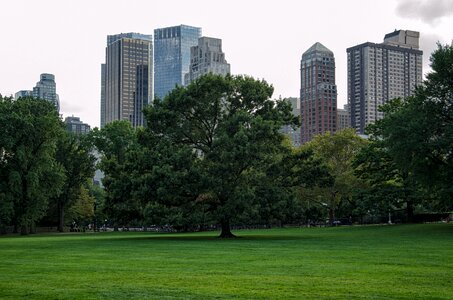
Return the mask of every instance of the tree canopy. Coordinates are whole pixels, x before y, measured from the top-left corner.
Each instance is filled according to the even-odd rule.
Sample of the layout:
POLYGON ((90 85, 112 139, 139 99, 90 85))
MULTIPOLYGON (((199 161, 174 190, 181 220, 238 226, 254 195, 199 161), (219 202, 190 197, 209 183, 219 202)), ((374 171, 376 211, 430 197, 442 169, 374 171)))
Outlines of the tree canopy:
POLYGON ((68 207, 78 202, 81 194, 87 194, 88 193, 83 186, 87 184, 87 181, 93 177, 95 169, 95 158, 93 154, 93 148, 89 142, 82 136, 67 132, 64 132, 59 139, 57 143, 56 159, 62 168, 66 179, 63 184, 61 193, 54 200, 57 206, 59 223, 58 228, 59 232, 64 232, 65 218, 65 213, 68 207))
POLYGON ((273 88, 264 81, 244 76, 228 76, 208 75, 202 77, 185 87, 177 87, 162 100, 158 99, 144 111, 147 121, 146 133, 150 136, 166 142, 168 147, 193 154, 190 162, 186 161, 187 170, 199 179, 190 198, 204 205, 204 209, 222 225, 221 237, 232 237, 230 222, 240 214, 247 213, 253 214, 256 209, 262 207, 264 202, 276 202, 286 196, 284 186, 289 183, 275 180, 279 173, 276 167, 283 163, 291 150, 283 144, 284 137, 278 130, 284 125, 298 125, 298 118, 292 115, 290 106, 286 101, 280 100, 275 101, 271 99, 273 88), (274 187, 272 193, 263 193, 264 188, 269 190, 270 186, 274 187))
POLYGON ((452 153, 453 145, 453 46, 443 46, 439 44, 437 50, 431 55, 431 62, 432 72, 428 74, 423 84, 417 88, 413 96, 403 99, 395 99, 382 106, 385 117, 369 127, 369 133, 377 139, 399 171, 407 177, 412 179, 438 198, 439 209, 446 210, 453 208, 453 157, 452 153))
POLYGON ((317 158, 325 164, 333 181, 331 185, 316 188, 315 190, 311 189, 305 190, 303 196, 310 198, 313 202, 325 206, 329 213, 329 221, 332 225, 336 218, 335 213, 343 201, 350 201, 354 190, 362 184, 359 178, 355 176, 352 163, 356 155, 368 142, 357 135, 354 129, 346 129, 333 133, 328 132, 322 135, 317 135, 309 142, 301 147, 312 150, 316 158, 317 158))
POLYGON ((60 194, 65 177, 61 167, 55 159, 56 144, 63 131, 58 114, 54 106, 49 102, 29 97, 25 97, 14 101, 10 98, 0 98, 0 145, 1 157, 0 188, 1 202, 0 206, 6 208, 2 216, 6 222, 12 220, 15 225, 21 228, 21 233, 26 234, 32 230, 35 224, 45 213, 50 198, 60 194))

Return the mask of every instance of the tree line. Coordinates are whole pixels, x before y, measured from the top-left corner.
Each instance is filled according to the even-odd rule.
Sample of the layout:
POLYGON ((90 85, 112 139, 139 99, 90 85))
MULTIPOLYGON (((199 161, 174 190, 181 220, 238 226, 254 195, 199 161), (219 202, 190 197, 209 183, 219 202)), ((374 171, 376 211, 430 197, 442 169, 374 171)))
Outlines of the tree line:
POLYGON ((12 225, 15 232, 19 231, 23 234, 34 232, 37 222, 44 221, 55 222, 61 232, 65 223, 65 214, 69 212, 70 218, 87 218, 93 215, 92 208, 94 189, 89 179, 93 176, 95 159, 91 152, 92 146, 81 138, 66 132, 55 108, 50 102, 30 97, 24 97, 15 101, 11 98, 0 96, 0 230, 5 232, 5 226, 12 225))
POLYGON ((123 226, 167 225, 180 230, 203 230, 218 224, 223 238, 234 237, 230 226, 237 224, 299 224, 355 222, 373 217, 380 222, 390 213, 401 220, 412 221, 416 212, 447 212, 452 210, 453 200, 452 176, 453 122, 452 102, 453 88, 453 47, 440 45, 431 58, 433 71, 411 97, 392 100, 382 107, 385 117, 369 127, 369 140, 358 137, 353 129, 320 135, 296 149, 280 131, 283 125, 299 126, 300 120, 292 115, 290 104, 284 100, 272 100, 273 87, 264 81, 245 76, 206 75, 184 87, 178 86, 163 99, 157 99, 144 110, 146 127, 133 129, 127 121, 111 122, 101 129, 95 128, 88 136, 74 136, 65 132, 54 108, 45 101, 29 98, 18 99, 0 98, 0 227, 12 226, 24 233, 31 232, 36 224, 44 221, 57 224, 60 230, 74 219, 92 221, 100 218, 115 228, 123 226), (97 166, 105 173, 102 191, 90 182, 96 163, 94 150, 101 156, 97 166))

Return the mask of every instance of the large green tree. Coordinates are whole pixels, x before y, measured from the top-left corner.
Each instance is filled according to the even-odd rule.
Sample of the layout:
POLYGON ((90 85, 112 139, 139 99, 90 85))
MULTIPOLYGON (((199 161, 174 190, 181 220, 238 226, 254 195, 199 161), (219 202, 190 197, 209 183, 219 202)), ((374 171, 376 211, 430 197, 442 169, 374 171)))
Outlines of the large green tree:
POLYGON ((61 167, 55 159, 56 144, 63 131, 58 114, 53 105, 47 101, 29 97, 25 97, 14 101, 8 98, 0 98, 0 136, 1 166, 0 195, 1 207, 6 207, 8 216, 16 227, 21 227, 21 234, 27 234, 32 230, 36 223, 46 212, 49 199, 59 194, 65 177, 61 167))
POLYGON ((378 139, 372 135, 369 142, 356 156, 353 162, 355 170, 355 174, 367 184, 357 190, 357 196, 362 199, 360 206, 361 209, 377 216, 384 216, 388 213, 393 213, 397 211, 405 210, 406 214, 406 220, 411 222, 413 218, 415 205, 420 202, 420 196, 423 192, 417 184, 411 174, 400 170, 390 155, 382 140, 378 139))
POLYGON ((452 153, 453 145, 453 46, 446 46, 438 45, 438 49, 431 55, 431 62, 432 72, 428 74, 423 84, 417 88, 413 96, 403 99, 396 99, 386 104, 381 108, 385 115, 383 119, 378 121, 369 128, 371 134, 381 141, 383 147, 395 165, 401 173, 406 175, 422 186, 438 199, 439 209, 446 210, 453 208, 453 157, 452 153))
POLYGON ((309 142, 301 146, 314 152, 315 157, 322 161, 328 169, 333 181, 332 185, 305 189, 303 191, 303 196, 315 203, 322 205, 328 210, 329 218, 329 222, 332 224, 336 218, 336 212, 340 205, 345 201, 350 201, 355 188, 359 187, 362 183, 358 177, 354 175, 354 169, 352 163, 357 154, 368 142, 357 135, 354 129, 346 129, 335 133, 326 132, 325 134, 316 136, 309 142))
POLYGON ((137 134, 128 121, 116 121, 108 124, 100 130, 96 128, 90 133, 90 139, 101 155, 101 159, 98 165, 105 175, 102 182, 105 189, 105 197, 103 205, 104 212, 116 229, 119 224, 126 225, 132 220, 141 219, 142 209, 140 205, 133 200, 137 198, 130 197, 133 191, 131 186, 135 175, 132 174, 128 165, 130 161, 127 158, 130 153, 138 153, 137 142, 137 134))
MULTIPOLYGON (((258 197, 264 194, 259 192, 264 186, 258 182, 274 183, 264 177, 272 176, 271 167, 283 159, 282 150, 283 135, 278 130, 284 125, 297 124, 298 120, 291 113, 291 108, 287 102, 270 100, 274 89, 264 81, 245 76, 228 76, 208 75, 202 77, 185 87, 177 87, 162 100, 157 99, 145 111, 147 122, 146 131, 152 136, 165 141, 169 149, 183 149, 188 153, 192 153, 191 160, 185 163, 186 169, 194 167, 200 179, 196 185, 190 184, 186 190, 190 190, 188 197, 202 202, 208 211, 221 225, 221 237, 233 237, 230 228, 231 221, 243 213, 259 206, 258 197)), ((284 189, 274 189, 273 202, 284 196, 284 189)), ((185 189, 175 189, 173 194, 180 194, 185 189)))
POLYGON ((81 193, 85 192, 83 186, 89 179, 93 177, 95 169, 95 163, 96 159, 92 153, 92 146, 87 142, 83 136, 77 135, 71 133, 65 132, 59 139, 57 144, 56 159, 62 167, 65 175, 65 181, 60 195, 54 199, 58 212, 58 230, 63 233, 64 229, 65 219, 65 212, 81 197, 81 193))

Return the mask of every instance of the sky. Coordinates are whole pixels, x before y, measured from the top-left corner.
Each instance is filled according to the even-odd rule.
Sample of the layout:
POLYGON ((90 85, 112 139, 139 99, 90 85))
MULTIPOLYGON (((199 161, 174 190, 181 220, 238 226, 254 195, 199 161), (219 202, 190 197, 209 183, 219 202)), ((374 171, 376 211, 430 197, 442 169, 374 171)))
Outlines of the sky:
POLYGON ((232 74, 244 74, 265 80, 274 86, 274 98, 298 97, 300 86, 300 60, 303 52, 316 42, 320 42, 334 53, 336 62, 336 81, 338 93, 338 108, 347 103, 347 81, 346 48, 366 42, 382 43, 385 34, 398 29, 420 31, 420 47, 424 52, 424 73, 429 72, 429 55, 436 47, 437 40, 444 44, 453 42, 453 0, 326 0, 322 1, 272 0, 230 0, 220 1, 198 0, 39 0, 0 0, 0 94, 8 96, 20 90, 31 90, 39 79, 40 73, 53 73, 55 77, 63 117, 74 115, 94 127, 99 127, 100 111, 100 66, 105 60, 106 35, 130 32, 153 34, 155 29, 183 24, 202 28, 202 35, 222 39, 223 52, 231 67, 232 74))

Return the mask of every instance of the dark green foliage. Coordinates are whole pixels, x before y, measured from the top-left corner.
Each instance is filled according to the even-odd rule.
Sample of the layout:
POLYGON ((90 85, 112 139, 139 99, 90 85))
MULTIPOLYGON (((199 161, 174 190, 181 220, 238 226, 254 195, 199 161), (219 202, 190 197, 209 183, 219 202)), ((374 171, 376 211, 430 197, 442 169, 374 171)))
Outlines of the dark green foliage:
POLYGON ((142 215, 142 207, 140 203, 131 197, 132 189, 132 183, 138 175, 135 173, 131 173, 130 163, 134 163, 135 160, 130 161, 127 157, 136 155, 141 151, 137 146, 137 135, 128 121, 116 121, 106 125, 103 129, 99 130, 96 127, 90 134, 90 139, 101 154, 101 160, 98 167, 104 172, 103 184, 106 192, 104 202, 102 206, 105 214, 109 217, 109 223, 116 227, 120 224, 127 225, 132 221, 141 219, 142 215))
POLYGON ((0 176, 0 207, 5 208, 1 215, 3 222, 12 222, 16 227, 21 227, 21 232, 25 234, 32 230, 35 224, 46 212, 49 199, 60 194, 65 177, 62 168, 55 159, 56 144, 62 133, 62 126, 54 106, 47 101, 25 97, 16 101, 0 98, 0 148, 1 153, 0 166, 1 171, 0 176))
POLYGON ((71 134, 66 132, 59 138, 57 145, 56 158, 57 162, 62 166, 66 178, 60 195, 53 200, 54 204, 58 212, 58 229, 60 232, 64 232, 65 218, 65 212, 75 203, 79 200, 82 195, 85 199, 87 193, 86 188, 82 186, 87 184, 87 180, 89 180, 93 177, 95 169, 95 161, 96 159, 92 153, 94 149, 84 136, 71 134))
POLYGON ((332 134, 328 132, 325 134, 316 136, 313 140, 302 146, 302 149, 308 149, 312 151, 317 159, 319 159, 326 166, 332 182, 328 185, 312 187, 302 189, 302 196, 304 200, 312 202, 311 204, 307 202, 307 206, 319 205, 328 211, 329 224, 333 224, 336 219, 336 212, 342 207, 349 207, 343 213, 343 217, 351 217, 354 213, 355 205, 351 204, 354 190, 363 185, 362 181, 354 175, 354 169, 352 163, 356 155, 362 148, 366 146, 367 141, 357 135, 354 129, 346 129, 332 134))
MULTIPOLYGON (((288 188, 295 186, 289 183, 303 178, 292 179, 288 174, 282 176, 281 169, 290 155, 291 149, 282 145, 283 136, 278 130, 284 125, 298 124, 298 119, 292 115, 290 105, 284 100, 275 101, 271 100, 273 88, 265 82, 242 76, 226 76, 209 75, 200 78, 186 87, 178 87, 162 100, 157 100, 144 111, 149 125, 145 129, 149 140, 155 141, 147 145, 148 150, 156 151, 157 156, 163 151, 158 147, 166 146, 164 158, 169 157, 167 165, 155 167, 164 171, 163 177, 171 178, 176 184, 156 187, 163 193, 155 193, 154 202, 148 207, 148 211, 159 209, 170 211, 184 218, 185 212, 202 211, 199 217, 203 219, 207 216, 222 225, 223 230, 221 236, 231 238, 230 221, 238 221, 245 216, 249 219, 270 222, 281 217, 292 195, 288 188)), ((148 167, 162 164, 162 160, 148 165, 148 167)), ((305 163, 303 159, 298 161, 299 168, 305 163)))
POLYGON ((405 99, 396 99, 386 104, 382 107, 386 117, 369 128, 370 133, 380 141, 380 148, 385 149, 387 155, 405 180, 407 179, 419 185, 431 195, 437 197, 438 210, 451 210, 453 206, 453 157, 452 153, 453 145, 453 46, 443 46, 439 45, 437 50, 432 54, 431 61, 433 72, 428 74, 423 86, 418 87, 414 95, 405 99))

